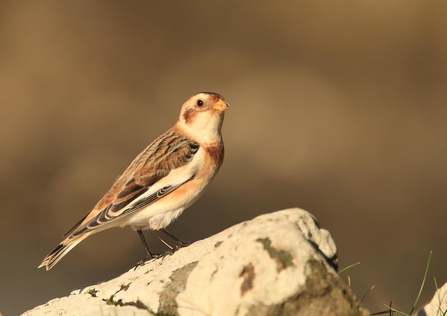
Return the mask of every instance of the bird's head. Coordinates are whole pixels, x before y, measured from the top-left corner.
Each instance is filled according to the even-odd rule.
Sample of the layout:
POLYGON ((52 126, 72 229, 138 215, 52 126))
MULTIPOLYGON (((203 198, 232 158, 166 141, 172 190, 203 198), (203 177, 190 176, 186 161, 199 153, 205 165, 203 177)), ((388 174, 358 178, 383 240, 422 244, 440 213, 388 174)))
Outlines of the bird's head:
POLYGON ((177 125, 183 129, 195 139, 197 140, 201 140, 205 143, 210 143, 220 140, 221 136, 221 129, 224 118, 224 114, 229 105, 222 96, 216 93, 206 92, 202 92, 196 94, 191 97, 183 104, 177 125))

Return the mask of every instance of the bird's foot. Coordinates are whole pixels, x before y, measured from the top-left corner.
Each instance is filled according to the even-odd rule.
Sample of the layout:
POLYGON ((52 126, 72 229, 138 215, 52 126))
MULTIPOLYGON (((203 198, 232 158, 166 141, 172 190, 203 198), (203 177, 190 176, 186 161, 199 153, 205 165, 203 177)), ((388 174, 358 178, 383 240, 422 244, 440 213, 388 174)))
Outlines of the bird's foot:
POLYGON ((176 240, 176 248, 175 246, 174 251, 176 251, 180 249, 188 246, 192 244, 193 243, 189 241, 185 241, 178 239, 180 240, 176 240))
POLYGON ((152 260, 154 260, 166 257, 166 256, 171 255, 174 253, 174 250, 170 250, 160 253, 151 253, 137 263, 134 270, 136 270, 138 267, 143 266, 148 262, 152 260))
MULTIPOLYGON (((160 229, 160 231, 161 231, 167 235, 176 242, 176 247, 174 248, 174 252, 175 251, 181 248, 188 246, 192 244, 192 242, 186 241, 184 241, 178 238, 169 232, 165 229, 160 229)), ((160 241, 161 239, 165 245, 168 245, 164 240, 159 237, 160 241)))

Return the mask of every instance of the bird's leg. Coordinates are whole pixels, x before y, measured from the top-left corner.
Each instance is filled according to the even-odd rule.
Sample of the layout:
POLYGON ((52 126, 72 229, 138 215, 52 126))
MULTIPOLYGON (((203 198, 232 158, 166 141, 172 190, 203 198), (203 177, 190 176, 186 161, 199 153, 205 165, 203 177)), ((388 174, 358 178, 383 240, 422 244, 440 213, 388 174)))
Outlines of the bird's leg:
POLYGON ((155 257, 155 254, 154 254, 150 251, 144 236, 143 232, 141 230, 137 230, 137 231, 142 242, 145 248, 146 254, 146 260, 149 260, 155 257))
POLYGON ((136 264, 135 270, 138 266, 140 266, 144 265, 144 263, 152 259, 155 259, 163 257, 174 252, 174 249, 160 238, 160 237, 156 236, 163 242, 172 250, 166 252, 160 253, 154 253, 150 251, 146 241, 143 233, 141 230, 137 230, 138 233, 143 244, 145 248, 146 253, 146 257, 136 264))
POLYGON ((188 241, 184 241, 178 238, 169 232, 165 229, 160 229, 160 230, 171 238, 175 241, 177 245, 176 249, 177 249, 188 246, 192 243, 188 241))

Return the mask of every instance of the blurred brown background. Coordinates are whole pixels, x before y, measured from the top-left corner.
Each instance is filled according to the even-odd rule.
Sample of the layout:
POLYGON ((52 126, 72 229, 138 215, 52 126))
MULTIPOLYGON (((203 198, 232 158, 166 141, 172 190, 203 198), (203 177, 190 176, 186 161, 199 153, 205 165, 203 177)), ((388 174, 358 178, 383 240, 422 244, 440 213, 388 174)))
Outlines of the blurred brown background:
MULTIPOLYGON (((256 1, 9 1, 0 2, 0 181, 2 218, 0 222, 0 313, 13 316, 53 298, 68 295, 71 290, 116 277, 134 266, 145 254, 137 234, 129 229, 114 229, 86 239, 49 272, 36 269, 45 255, 61 241, 61 236, 92 208, 126 166, 148 143, 175 123, 182 103, 196 91, 220 92, 230 104, 223 130, 226 146, 226 161, 217 178, 202 199, 186 211, 169 229, 186 240, 203 239, 232 225, 264 213, 295 206, 308 210, 331 232, 339 248, 340 268, 358 261, 362 264, 342 274, 345 280, 349 274, 354 291, 361 298, 373 284, 377 287, 365 298, 365 305, 373 312, 383 310, 392 299, 393 306, 409 312, 419 289, 430 249, 434 251, 422 304, 434 294, 434 276, 440 285, 447 281, 446 227, 447 133, 447 1, 438 1, 256 1)), ((164 249, 149 231, 145 234, 157 251, 164 249)))

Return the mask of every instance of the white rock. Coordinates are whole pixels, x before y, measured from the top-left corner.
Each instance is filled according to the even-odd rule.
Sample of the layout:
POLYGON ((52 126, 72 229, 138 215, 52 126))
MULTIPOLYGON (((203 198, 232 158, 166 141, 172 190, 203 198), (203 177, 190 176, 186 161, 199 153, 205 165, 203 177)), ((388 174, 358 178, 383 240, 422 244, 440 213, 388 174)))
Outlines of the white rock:
POLYGON ((434 296, 431 302, 425 306, 422 310, 419 311, 417 315, 420 316, 443 316, 447 315, 447 284, 446 282, 443 286, 436 291, 434 296))
POLYGON ((218 234, 179 250, 174 255, 151 261, 143 266, 131 270, 115 279, 74 292, 67 297, 53 300, 23 314, 27 316, 44 315, 145 315, 149 313, 168 315, 296 315, 367 315, 366 310, 362 307, 349 288, 339 277, 335 270, 337 253, 335 244, 328 231, 320 228, 312 215, 302 209, 290 209, 260 216, 252 220, 234 226, 218 234))

